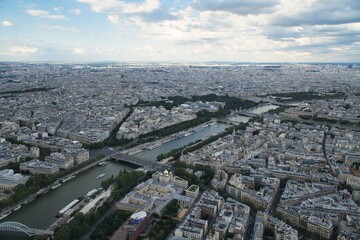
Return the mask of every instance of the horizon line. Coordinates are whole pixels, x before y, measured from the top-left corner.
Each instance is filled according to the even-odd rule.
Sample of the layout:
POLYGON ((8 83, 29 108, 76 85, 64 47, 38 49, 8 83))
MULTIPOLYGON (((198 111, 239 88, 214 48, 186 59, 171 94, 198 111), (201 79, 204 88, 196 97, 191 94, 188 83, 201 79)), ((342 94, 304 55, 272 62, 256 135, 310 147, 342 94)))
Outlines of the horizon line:
POLYGON ((186 61, 144 61, 136 60, 132 61, 120 60, 110 60, 88 61, 72 61, 50 60, 29 60, 25 61, 11 60, 0 60, 0 63, 74 63, 78 64, 99 63, 169 63, 173 64, 184 63, 191 63, 195 64, 206 63, 220 63, 225 64, 223 63, 242 64, 360 64, 360 62, 342 61, 327 62, 315 61, 305 62, 307 61, 285 61, 281 62, 275 61, 264 62, 248 61, 250 62, 242 61, 220 61, 216 60, 210 61, 194 61, 190 60, 186 61))

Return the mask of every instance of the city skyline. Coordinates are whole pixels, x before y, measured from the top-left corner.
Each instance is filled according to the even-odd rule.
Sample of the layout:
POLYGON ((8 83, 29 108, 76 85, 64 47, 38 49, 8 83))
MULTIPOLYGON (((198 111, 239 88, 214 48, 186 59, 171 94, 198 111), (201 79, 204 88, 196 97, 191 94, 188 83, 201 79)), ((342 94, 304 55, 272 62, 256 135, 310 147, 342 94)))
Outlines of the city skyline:
POLYGON ((171 61, 224 61, 247 62, 360 62, 360 3, 355 0, 336 1, 304 0, 289 1, 281 0, 260 1, 256 0, 234 1, 197 0, 181 1, 155 0, 126 1, 122 0, 92 0, 32 1, 28 2, 4 0, 0 2, 0 61, 171 61))

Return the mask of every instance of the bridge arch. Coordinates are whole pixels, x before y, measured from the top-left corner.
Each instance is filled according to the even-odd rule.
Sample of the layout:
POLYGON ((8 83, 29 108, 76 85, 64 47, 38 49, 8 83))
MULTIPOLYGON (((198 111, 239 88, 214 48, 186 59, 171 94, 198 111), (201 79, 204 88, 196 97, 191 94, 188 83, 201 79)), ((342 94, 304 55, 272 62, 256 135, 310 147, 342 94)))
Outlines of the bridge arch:
POLYGON ((21 223, 12 221, 10 221, 6 222, 0 223, 0 231, 18 232, 22 232, 28 235, 28 236, 32 236, 41 234, 39 230, 33 229, 21 223))

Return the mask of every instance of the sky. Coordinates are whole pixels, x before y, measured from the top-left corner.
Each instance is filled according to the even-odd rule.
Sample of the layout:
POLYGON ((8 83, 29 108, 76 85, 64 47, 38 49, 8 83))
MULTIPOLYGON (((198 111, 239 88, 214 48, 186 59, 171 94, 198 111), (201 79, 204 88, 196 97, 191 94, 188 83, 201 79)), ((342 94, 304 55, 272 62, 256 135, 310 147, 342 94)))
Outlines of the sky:
POLYGON ((360 62, 360 0, 33 0, 0 0, 0 61, 153 61, 169 61, 173 62, 192 61, 268 62, 360 62))

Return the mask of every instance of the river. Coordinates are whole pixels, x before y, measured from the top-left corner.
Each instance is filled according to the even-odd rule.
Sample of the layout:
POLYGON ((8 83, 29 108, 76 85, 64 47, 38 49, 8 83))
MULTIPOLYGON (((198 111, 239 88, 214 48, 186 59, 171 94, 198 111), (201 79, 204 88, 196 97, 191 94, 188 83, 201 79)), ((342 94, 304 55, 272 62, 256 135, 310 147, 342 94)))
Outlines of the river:
POLYGON ((14 221, 22 223, 33 228, 45 229, 51 225, 56 219, 56 214, 64 207, 74 199, 84 195, 92 189, 101 187, 101 181, 112 175, 116 175, 124 169, 131 170, 135 169, 131 166, 114 162, 109 162, 109 164, 102 166, 97 166, 86 171, 78 175, 74 178, 62 184, 61 186, 42 195, 33 201, 22 207, 18 210, 2 220, 1 222, 8 221, 14 221), (107 173, 103 178, 97 179, 96 177, 103 173, 107 173))
POLYGON ((249 111, 249 113, 259 114, 264 113, 270 110, 276 109, 280 106, 274 105, 270 104, 272 105, 266 105, 259 107, 258 107, 254 109, 249 111))
MULTIPOLYGON (((64 183, 59 187, 39 197, 2 220, 0 222, 10 221, 14 221, 22 223, 32 228, 45 229, 51 225, 56 219, 56 214, 64 207, 74 199, 84 195, 92 189, 101 187, 101 181, 113 175, 117 175, 121 171, 125 169, 130 170, 134 170, 134 167, 117 162, 109 162, 109 164, 102 166, 97 166, 86 171, 76 176, 77 177, 64 183), (107 173, 102 179, 97 179, 96 177, 103 173, 107 173)), ((222 131, 231 125, 217 123, 216 124, 208 126, 188 136, 179 138, 168 142, 159 147, 152 150, 146 150, 136 155, 149 159, 154 160, 159 154, 168 152, 174 148, 177 148, 200 139, 216 134, 222 131)), ((0 234, 0 239, 4 238, 0 234)))
MULTIPOLYGON (((19 222, 33 228, 45 229, 51 225, 56 219, 56 214, 64 207, 74 199, 84 195, 92 189, 101 187, 101 181, 112 175, 116 176, 121 170, 134 170, 134 167, 125 164, 113 162, 109 162, 109 164, 102 166, 97 166, 82 173, 58 187, 57 189, 51 190, 46 194, 39 197, 2 220, 0 222, 11 221, 19 222), (106 173, 104 178, 99 179, 95 178, 102 173, 106 173)), ((231 125, 220 123, 215 123, 217 124, 207 126, 189 135, 165 143, 159 147, 151 150, 145 150, 135 155, 137 156, 153 160, 155 160, 159 154, 168 152, 175 148, 178 148, 186 145, 192 142, 209 137, 225 130, 225 129, 231 125)), ((250 112, 259 114, 278 107, 274 105, 267 105, 251 110, 250 112)), ((247 122, 250 118, 239 116, 237 117, 240 122, 247 122)), ((0 234, 0 239, 8 239, 1 236, 0 234)))
POLYGON ((232 125, 220 123, 215 123, 217 124, 207 126, 195 132, 190 135, 181 137, 177 139, 167 142, 163 144, 159 147, 151 150, 145 150, 135 155, 136 156, 148 159, 155 160, 157 156, 163 153, 167 153, 173 149, 179 148, 197 140, 204 139, 212 135, 215 135, 223 131, 227 128, 231 126, 232 125))

